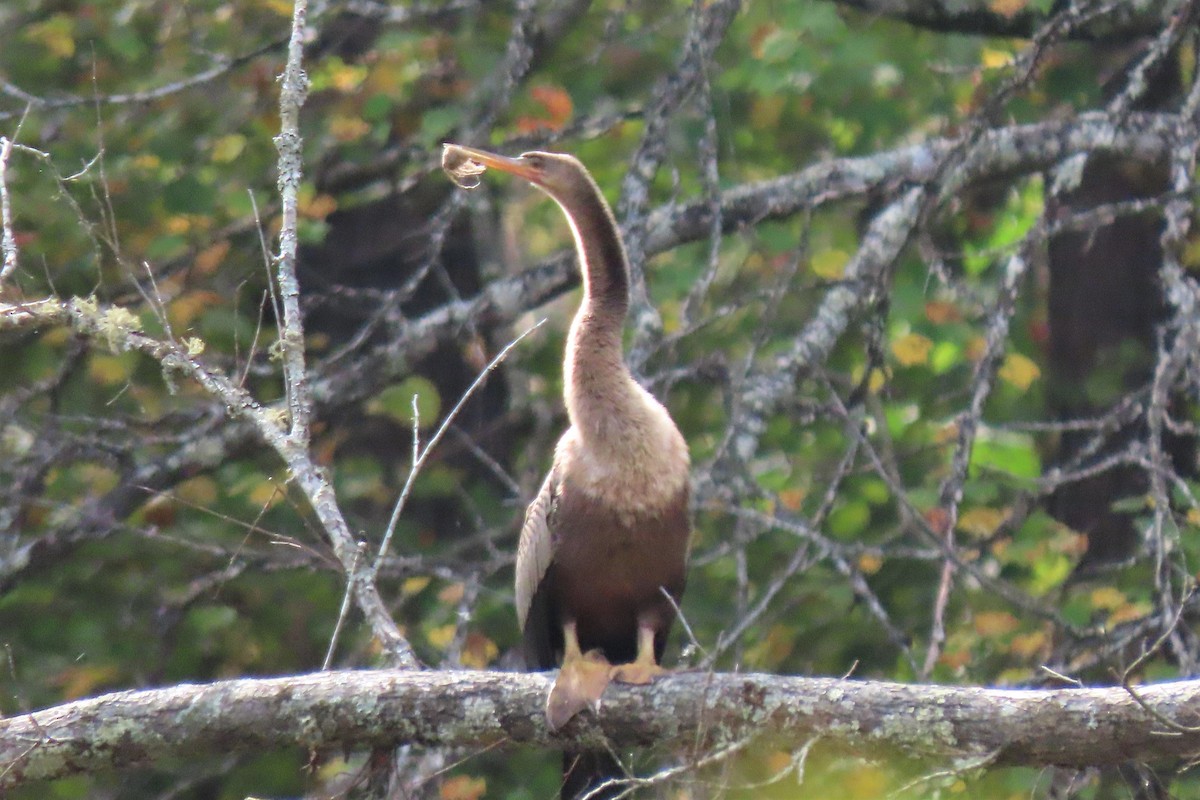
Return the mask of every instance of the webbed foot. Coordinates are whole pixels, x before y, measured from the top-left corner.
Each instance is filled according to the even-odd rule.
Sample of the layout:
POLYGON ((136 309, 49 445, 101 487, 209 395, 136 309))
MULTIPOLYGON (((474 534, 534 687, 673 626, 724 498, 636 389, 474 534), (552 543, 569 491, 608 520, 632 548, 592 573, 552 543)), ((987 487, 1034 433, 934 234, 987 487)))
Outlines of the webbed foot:
POLYGON ((592 650, 585 654, 567 654, 547 699, 545 712, 548 725, 553 730, 558 730, 577 714, 586 708, 598 711, 602 694, 610 682, 610 672, 614 669, 599 650, 592 650))

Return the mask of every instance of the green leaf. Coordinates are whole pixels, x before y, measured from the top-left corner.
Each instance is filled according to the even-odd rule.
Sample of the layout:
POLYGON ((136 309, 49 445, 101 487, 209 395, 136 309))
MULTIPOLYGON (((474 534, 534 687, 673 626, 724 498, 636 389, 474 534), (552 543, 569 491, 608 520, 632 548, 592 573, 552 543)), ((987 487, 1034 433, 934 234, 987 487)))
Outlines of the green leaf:
POLYGON ((416 397, 419 425, 422 430, 430 428, 439 421, 441 398, 436 386, 426 378, 414 375, 407 378, 399 384, 391 386, 381 392, 366 405, 369 413, 385 415, 411 427, 413 420, 413 398, 416 397))
POLYGON ((841 505, 830 513, 828 521, 828 528, 830 533, 840 539, 849 539, 857 537, 866 529, 871 517, 870 507, 865 502, 848 502, 841 505))
POLYGON ((1027 434, 989 431, 986 435, 981 435, 977 440, 972 452, 971 464, 972 468, 1000 471, 1020 478, 1035 479, 1041 474, 1040 458, 1032 438, 1027 434))

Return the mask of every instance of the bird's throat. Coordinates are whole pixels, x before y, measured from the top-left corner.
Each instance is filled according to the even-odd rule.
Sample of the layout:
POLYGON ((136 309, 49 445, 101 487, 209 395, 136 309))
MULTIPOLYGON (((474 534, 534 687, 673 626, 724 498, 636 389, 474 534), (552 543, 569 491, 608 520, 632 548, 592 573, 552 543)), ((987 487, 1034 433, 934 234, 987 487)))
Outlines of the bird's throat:
POLYGON ((591 305, 596 312, 602 311, 612 318, 623 320, 629 304, 629 269, 627 257, 612 211, 595 187, 592 192, 564 199, 555 198, 563 209, 573 234, 585 292, 584 309, 591 305))

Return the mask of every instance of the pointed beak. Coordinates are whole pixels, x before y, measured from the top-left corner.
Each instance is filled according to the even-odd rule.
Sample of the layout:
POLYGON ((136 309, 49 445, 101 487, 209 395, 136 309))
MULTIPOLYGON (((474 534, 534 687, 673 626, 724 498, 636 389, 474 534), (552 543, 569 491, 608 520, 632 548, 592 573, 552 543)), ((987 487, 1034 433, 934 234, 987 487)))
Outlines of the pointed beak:
POLYGON ((480 180, 478 176, 488 167, 517 176, 536 184, 540 183, 539 174, 524 161, 518 158, 512 158, 469 147, 446 143, 443 150, 442 167, 460 187, 473 188, 479 185, 480 180))

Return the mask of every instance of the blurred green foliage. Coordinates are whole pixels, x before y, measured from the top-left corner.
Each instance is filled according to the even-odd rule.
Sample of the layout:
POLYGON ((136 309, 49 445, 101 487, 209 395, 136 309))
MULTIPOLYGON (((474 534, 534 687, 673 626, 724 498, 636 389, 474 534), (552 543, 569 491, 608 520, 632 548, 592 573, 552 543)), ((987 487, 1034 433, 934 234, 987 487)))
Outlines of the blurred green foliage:
MULTIPOLYGON (((0 78, 50 103, 27 106, 6 94, 0 131, 49 155, 14 154, 8 177, 21 247, 20 291, 29 299, 55 292, 138 309, 145 330, 162 336, 163 320, 137 292, 156 290, 174 336, 201 339, 206 362, 238 376, 264 402, 281 396, 277 365, 263 356, 276 335, 259 227, 268 241, 278 228, 275 183, 277 83, 292 5, 282 0, 16 0, 1 12, 0 78)), ((748 469, 744 510, 809 518, 850 556, 840 567, 814 551, 811 565, 785 580, 767 609, 716 661, 717 668, 912 680, 925 653, 941 563, 907 520, 934 517, 1000 274, 1013 249, 1042 213, 1043 182, 1031 177, 1001 189, 998 202, 947 211, 943 225, 958 254, 947 283, 911 250, 892 278, 887 305, 841 340, 824 368, 798 385, 795 405, 772 418, 748 469), (901 497, 863 455, 844 471, 848 424, 829 408, 863 390, 862 429, 889 460, 901 497), (864 580, 903 640, 893 638, 849 578, 864 580)), ((319 530, 272 455, 250 441, 217 466, 144 498, 136 512, 47 567, 28 571, 0 594, 0 713, 12 714, 114 689, 319 669, 338 615, 344 584, 319 530)), ((747 3, 718 52, 711 80, 722 188, 778 176, 831 157, 860 156, 953 131, 969 119, 1024 42, 927 32, 808 0, 747 3)), ((515 398, 503 421, 503 463, 527 494, 459 461, 432 461, 414 483, 412 511, 400 519, 382 591, 425 663, 494 668, 517 641, 508 565, 518 520, 562 424, 560 359, 571 300, 538 309, 551 323, 519 348, 504 368, 515 398)), ((362 206, 400 185, 445 188, 436 166, 438 145, 471 119, 473 97, 497 71, 510 32, 511 4, 487 3, 475 11, 383 28, 365 51, 345 56, 310 45, 301 237, 321 243, 333 213, 362 206), (391 150, 405 154, 382 170, 385 180, 326 191, 316 181, 337 166, 370 166, 391 150)), ((870 209, 865 203, 822 206, 803 218, 761 223, 723 239, 709 291, 688 309, 688 296, 709 267, 707 243, 682 246, 645 265, 666 337, 646 368, 688 438, 697 464, 720 450, 732 412, 718 382, 663 377, 677 364, 764 362, 788 347, 851 257, 870 209)), ((1021 424, 1044 419, 1044 298, 1024 291, 972 459, 955 535, 967 558, 1074 625, 1121 624, 1151 610, 1146 569, 1122 569, 1090 583, 1064 584, 1080 553, 1080 536, 1038 510, 1005 524, 1041 473, 1048 438, 1021 424)), ((50 468, 11 540, 28 541, 64 523, 83 503, 112 490, 118 474, 103 445, 107 427, 148 435, 144 460, 168 454, 189 429, 220 422, 194 416, 204 393, 184 381, 172 390, 157 366, 140 355, 82 347, 63 329, 0 338, 0 388, 7 396, 66 371, 52 398, 30 398, 12 420, 0 420, 4 453, 20 455, 48 427, 75 433, 81 456, 50 468)), ((552 47, 483 135, 493 143, 535 140, 579 120, 639 108, 676 61, 692 3, 604 0, 552 47)), ((408 472, 414 393, 424 437, 457 400, 417 371, 322 422, 316 447, 355 530, 377 543, 408 472)), ((735 796, 1030 797, 1043 781, 1034 770, 996 770, 921 781, 933 768, 896 755, 831 753, 816 745, 797 787, 798 755, 764 748, 742 755, 723 777, 735 796)), ((695 560, 682 610, 704 650, 779 577, 803 539, 712 505, 698 509, 695 560)), ((946 641, 931 678, 951 683, 1023 685, 1034 681, 1060 633, 1052 620, 1016 606, 974 579, 959 579, 945 613, 946 641)), ((311 775, 300 752, 172 764, 134 776, 72 778, 18 798, 290 796, 362 761, 331 759, 311 775)), ((571 244, 559 212, 540 195, 504 184, 485 189, 514 248, 530 261, 571 244)), ((547 797, 557 788, 557 759, 521 752, 468 756, 448 774, 484 779, 489 797, 547 797)), ((667 163, 652 186, 654 203, 692 200, 705 190, 696 151, 705 119, 689 107, 670 123, 667 163)), ((1095 101, 1094 76, 1081 59, 1061 58, 1005 111, 1019 121, 1095 101)), ((632 112, 597 135, 552 142, 580 155, 613 202, 644 123, 632 112)), ((375 665, 377 650, 356 619, 339 643, 335 665, 375 665)), ((346 343, 337 333, 313 331, 309 347, 318 358, 346 343)), ((1121 387, 1098 374, 1088 396, 1112 398, 1121 387)))

